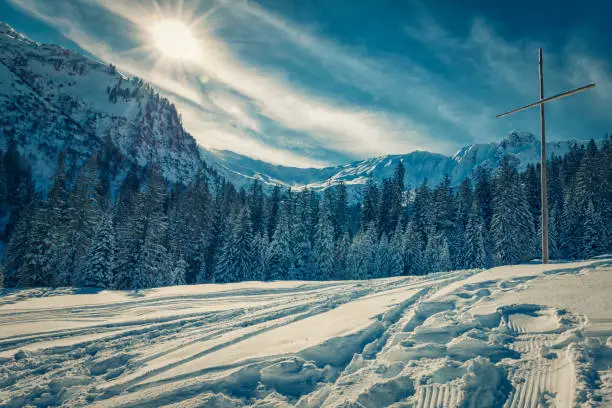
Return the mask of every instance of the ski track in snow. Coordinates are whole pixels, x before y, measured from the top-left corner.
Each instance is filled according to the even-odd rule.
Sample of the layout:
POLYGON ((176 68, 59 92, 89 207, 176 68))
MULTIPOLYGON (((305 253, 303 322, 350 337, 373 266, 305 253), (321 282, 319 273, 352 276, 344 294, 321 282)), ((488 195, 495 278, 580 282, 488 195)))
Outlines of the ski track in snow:
POLYGON ((368 281, 247 283, 163 288, 136 292, 105 291, 98 293, 67 289, 37 289, 4 291, 0 297, 0 406, 201 407, 384 407, 537 407, 612 406, 612 319, 605 318, 612 281, 612 259, 603 257, 589 261, 542 266, 534 264, 368 281))

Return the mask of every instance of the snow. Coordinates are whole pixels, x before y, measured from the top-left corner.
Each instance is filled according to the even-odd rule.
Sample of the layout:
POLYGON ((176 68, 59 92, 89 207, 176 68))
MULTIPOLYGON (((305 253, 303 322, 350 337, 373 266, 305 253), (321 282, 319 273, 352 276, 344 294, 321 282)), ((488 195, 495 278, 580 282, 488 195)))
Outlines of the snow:
POLYGON ((611 406, 612 392, 612 257, 601 257, 586 261, 545 265, 531 264, 365 281, 311 282, 249 282, 168 287, 134 292, 55 289, 4 290, 0 298, 0 406, 81 406, 126 407, 132 406, 215 407, 449 407, 611 406))

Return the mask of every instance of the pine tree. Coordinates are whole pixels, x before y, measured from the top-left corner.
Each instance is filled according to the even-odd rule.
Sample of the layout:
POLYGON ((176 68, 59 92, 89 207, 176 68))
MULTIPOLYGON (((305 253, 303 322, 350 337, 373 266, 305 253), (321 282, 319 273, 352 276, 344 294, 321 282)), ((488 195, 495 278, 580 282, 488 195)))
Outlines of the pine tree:
POLYGON ((215 282, 219 283, 243 281, 247 279, 255 265, 255 257, 253 251, 253 240, 251 222, 251 216, 248 207, 244 206, 241 210, 232 217, 230 234, 224 245, 220 255, 218 264, 215 270, 215 282))
POLYGON ((165 188, 159 169, 154 168, 149 170, 146 191, 135 193, 133 201, 133 207, 130 218, 126 224, 119 227, 120 246, 117 263, 116 282, 117 287, 123 289, 140 289, 158 286, 162 283, 161 274, 164 269, 171 267, 165 242, 167 237, 167 218, 164 212, 165 188))
POLYGON ((15 287, 19 282, 23 282, 23 278, 19 274, 22 270, 22 266, 25 260, 25 256, 30 249, 30 242, 34 218, 34 215, 37 211, 36 206, 38 202, 32 202, 29 206, 23 209, 19 218, 13 230, 5 250, 4 262, 5 268, 5 284, 9 287, 15 287))
POLYGON ((474 190, 474 201, 476 201, 479 207, 481 215, 482 215, 486 230, 490 229, 493 212, 493 199, 494 193, 489 170, 484 167, 478 167, 475 172, 475 178, 476 182, 474 190))
MULTIPOLYGON (((59 263, 59 269, 62 276, 62 284, 78 284, 83 278, 77 274, 82 270, 82 263, 91 247, 95 228, 101 216, 100 198, 97 191, 98 181, 96 158, 92 156, 87 162, 85 166, 78 174, 73 191, 68 196, 67 221, 64 228, 53 240, 56 244, 56 256, 65 261, 59 263)), ((57 219, 60 223, 62 219, 60 215, 57 219)))
POLYGON ((427 241, 428 232, 433 224, 433 216, 431 191, 428 186, 427 180, 424 180, 420 187, 415 191, 415 195, 412 206, 412 215, 411 219, 414 225, 413 227, 419 236, 421 243, 425 244, 427 241))
POLYGON ((375 256, 374 277, 380 277, 401 276, 403 273, 403 262, 401 248, 401 232, 396 231, 390 240, 384 233, 378 243, 378 247, 375 256))
POLYGON ((265 217, 267 228, 268 237, 271 239, 276 230, 281 200, 281 193, 280 188, 277 184, 273 189, 272 193, 267 202, 266 208, 265 217))
POLYGON ((352 279, 366 279, 375 276, 375 261, 377 245, 375 222, 371 222, 366 230, 359 233, 352 242, 347 258, 347 278, 352 279))
POLYGON ((603 253, 605 249, 604 242, 605 235, 604 234, 604 224, 601 215, 595 208, 592 201, 589 201, 586 211, 584 226, 584 231, 582 239, 582 249, 581 253, 583 258, 589 258, 603 253))
POLYGON ((35 207, 32 214, 32 218, 25 244, 23 258, 18 270, 16 272, 19 286, 48 286, 52 284, 53 278, 53 270, 50 263, 48 262, 53 243, 49 234, 53 227, 50 223, 50 212, 47 206, 42 204, 35 207))
POLYGON ((414 222, 410 222, 406 228, 402 238, 402 250, 404 270, 404 275, 421 275, 425 273, 423 248, 420 235, 418 233, 414 222))
POLYGON ((404 198, 404 193, 405 187, 404 183, 405 173, 405 169, 403 163, 403 159, 400 158, 394 170, 392 181, 391 202, 389 226, 389 233, 394 232, 401 220, 404 198))
POLYGON ((391 179, 384 179, 382 185, 378 201, 377 216, 376 223, 377 221, 377 230, 379 235, 383 234, 388 234, 393 231, 394 223, 392 218, 393 214, 392 213, 393 201, 394 185, 391 179))
POLYGON ((348 198, 346 186, 342 181, 334 187, 332 214, 331 220, 334 231, 334 241, 339 240, 348 230, 348 198))
POLYGON ((374 180, 370 177, 367 182, 364 188, 364 193, 363 200, 361 208, 361 215, 360 220, 361 230, 365 230, 370 223, 376 220, 376 216, 377 212, 379 192, 374 180))
POLYGON ((391 253, 387 236, 383 233, 378 243, 374 261, 374 269, 373 278, 381 278, 390 276, 391 264, 391 259, 390 255, 391 253))
POLYGON ((334 267, 334 232, 331 220, 326 211, 322 211, 317 225, 311 261, 311 279, 318 280, 330 280, 334 274, 333 265, 334 267))
POLYGON ((175 255, 173 258, 175 261, 172 266, 171 271, 172 272, 165 277, 165 285, 184 285, 186 282, 186 278, 189 266, 182 255, 180 253, 175 255))
POLYGON ((255 180, 250 190, 250 194, 248 200, 249 209, 251 216, 251 222, 254 234, 259 234, 264 232, 264 197, 263 188, 261 184, 258 180, 255 180))
POLYGON ((292 267, 293 261, 293 256, 291 248, 291 237, 289 221, 290 221, 290 211, 288 203, 284 201, 281 207, 273 236, 266 253, 266 280, 284 280, 288 278, 289 272, 292 267))
POLYGON ((524 190, 519 183, 518 176, 515 169, 509 163, 507 159, 503 164, 496 175, 495 184, 495 191, 494 212, 491 225, 491 229, 494 241, 494 256, 496 263, 503 265, 516 263, 529 259, 533 252, 535 232, 533 228, 534 223, 527 205, 524 190))
POLYGON ((480 214, 480 210, 478 204, 474 202, 471 209, 464 235, 464 243, 465 241, 463 256, 464 263, 461 265, 466 268, 483 268, 487 267, 487 256, 485 247, 484 222, 480 214))
POLYGON ((347 279, 348 274, 347 271, 347 260, 350 247, 351 243, 351 240, 348 233, 345 233, 341 239, 337 241, 334 253, 334 261, 333 266, 334 274, 333 279, 347 279))
POLYGON ((292 246, 294 254, 294 261, 291 269, 289 278, 293 280, 300 280, 309 278, 309 267, 311 260, 312 246, 311 242, 310 221, 312 214, 312 209, 310 205, 310 195, 307 190, 296 195, 294 216, 292 223, 293 227, 291 231, 292 246))
POLYGON ((250 274, 247 279, 254 281, 263 281, 266 275, 265 271, 266 265, 266 257, 268 245, 267 237, 265 233, 259 233, 254 236, 253 241, 253 248, 254 264, 250 274))
POLYGON ((82 267, 83 271, 81 273, 83 286, 89 287, 108 288, 112 287, 115 253, 115 233, 110 214, 104 213, 96 227, 92 246, 82 267))

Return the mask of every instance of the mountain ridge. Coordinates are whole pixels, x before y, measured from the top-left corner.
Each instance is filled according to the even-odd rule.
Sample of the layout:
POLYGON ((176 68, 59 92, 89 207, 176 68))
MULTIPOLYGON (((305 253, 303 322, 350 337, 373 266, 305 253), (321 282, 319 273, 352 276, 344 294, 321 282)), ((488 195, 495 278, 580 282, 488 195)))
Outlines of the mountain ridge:
MULTIPOLYGON (((328 186, 343 182, 350 188, 357 191, 371 178, 378 181, 391 176, 396 164, 401 160, 406 169, 404 182, 407 186, 416 187, 426 180, 431 184, 435 184, 447 174, 451 177, 452 184, 457 185, 467 177, 473 175, 477 168, 484 167, 494 171, 507 156, 515 165, 521 169, 540 160, 540 141, 530 132, 512 132, 499 142, 477 143, 464 146, 451 156, 419 150, 408 153, 383 155, 322 168, 300 168, 273 164, 229 151, 200 147, 200 155, 208 162, 215 165, 226 178, 239 186, 257 180, 266 185, 276 185, 295 188, 310 188, 316 190, 323 190, 328 186)), ((588 141, 572 139, 573 140, 547 142, 547 157, 558 156, 567 153, 574 144, 586 144, 588 141)))

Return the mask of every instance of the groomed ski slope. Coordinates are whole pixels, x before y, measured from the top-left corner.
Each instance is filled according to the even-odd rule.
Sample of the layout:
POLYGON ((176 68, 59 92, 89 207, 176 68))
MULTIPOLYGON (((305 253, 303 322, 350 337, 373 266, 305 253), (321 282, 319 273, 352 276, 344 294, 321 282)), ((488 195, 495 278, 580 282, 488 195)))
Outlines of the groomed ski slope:
POLYGON ((612 406, 612 257, 602 257, 582 262, 543 265, 533 264, 366 281, 320 282, 249 282, 236 284, 169 287, 136 292, 53 289, 5 290, 0 298, 0 406, 199 407, 456 407, 538 407, 612 406))

